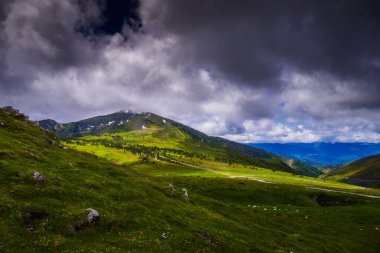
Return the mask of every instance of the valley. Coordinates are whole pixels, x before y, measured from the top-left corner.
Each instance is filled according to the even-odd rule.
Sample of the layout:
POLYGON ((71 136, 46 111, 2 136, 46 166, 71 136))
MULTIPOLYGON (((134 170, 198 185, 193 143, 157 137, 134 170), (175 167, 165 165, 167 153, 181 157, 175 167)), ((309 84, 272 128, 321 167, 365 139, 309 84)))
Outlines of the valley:
POLYGON ((377 252, 378 247, 380 200, 363 195, 380 196, 379 190, 366 188, 297 174, 270 153, 254 150, 258 156, 248 156, 230 148, 236 144, 214 146, 205 140, 189 139, 190 134, 170 127, 168 133, 166 128, 145 124, 137 129, 106 131, 95 134, 79 134, 75 137, 59 139, 52 132, 43 130, 22 117, 0 110, 1 159, 0 214, 0 251, 5 252, 143 252, 151 251, 160 252, 364 252, 377 252), (77 232, 74 225, 86 214, 86 208, 93 208, 99 212, 100 220, 77 232), (37 171, 47 179, 43 182, 36 182, 30 174, 37 171), (188 192, 188 201, 184 197, 182 188, 188 192), (168 190, 171 184, 174 190, 168 190))

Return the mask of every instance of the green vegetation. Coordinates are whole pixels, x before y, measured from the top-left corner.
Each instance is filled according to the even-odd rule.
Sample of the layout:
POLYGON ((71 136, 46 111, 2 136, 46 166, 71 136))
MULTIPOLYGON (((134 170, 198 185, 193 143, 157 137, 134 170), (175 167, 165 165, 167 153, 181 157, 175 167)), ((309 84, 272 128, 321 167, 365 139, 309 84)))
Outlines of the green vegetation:
POLYGON ((142 113, 138 114, 120 112, 112 114, 93 118, 66 124, 60 124, 50 120, 39 121, 39 125, 46 129, 54 131, 62 138, 68 140, 71 144, 74 137, 77 144, 84 144, 84 142, 95 145, 101 145, 114 148, 123 149, 127 146, 143 145, 146 152, 152 152, 147 147, 158 149, 166 148, 178 153, 186 152, 194 156, 207 156, 207 159, 212 159, 229 163, 235 163, 251 165, 263 167, 290 172, 295 172, 282 159, 266 151, 217 137, 211 137, 196 130, 169 119, 164 118, 151 113, 142 113))
POLYGON ((327 176, 331 179, 348 183, 368 187, 374 187, 380 188, 380 154, 366 157, 350 163, 336 170, 330 171, 327 176))
MULTIPOLYGON (((323 181, 257 167, 253 168, 243 164, 231 164, 168 152, 172 159, 177 159, 175 164, 167 159, 150 157, 142 162, 138 154, 105 146, 69 144, 70 148, 65 148, 52 133, 46 132, 20 118, 14 117, 0 110, 0 252, 197 252, 377 252, 380 245, 378 240, 380 232, 380 200, 371 198, 332 192, 324 192, 304 187, 307 181, 323 181), (100 221, 80 231, 75 231, 73 225, 84 218, 90 206, 100 212, 100 221), (230 178, 229 173, 263 178, 279 183, 269 184, 243 178, 230 178), (36 170, 48 179, 45 183, 35 182, 31 175, 36 170), (188 189, 190 201, 186 202, 181 193, 182 188, 188 189), (169 194, 167 187, 171 183, 175 188, 174 195, 169 194), (80 153, 72 148, 84 150, 80 153), (112 163, 98 156, 108 158, 112 163), (86 152, 94 152, 98 157, 86 152)), ((332 182, 325 182, 331 186, 363 193, 379 194, 377 190, 368 191, 359 187, 332 182)))

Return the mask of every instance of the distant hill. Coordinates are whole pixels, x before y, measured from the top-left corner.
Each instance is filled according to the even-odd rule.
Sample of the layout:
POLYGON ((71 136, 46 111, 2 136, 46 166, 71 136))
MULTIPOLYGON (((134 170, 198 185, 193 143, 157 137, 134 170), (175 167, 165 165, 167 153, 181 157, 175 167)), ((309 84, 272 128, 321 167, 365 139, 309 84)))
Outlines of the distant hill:
POLYGON ((329 172, 328 177, 347 183, 359 185, 369 187, 380 187, 380 154, 375 155, 363 158, 345 165, 339 169, 335 170, 329 172))
POLYGON ((330 165, 343 165, 349 162, 368 156, 380 153, 380 143, 337 143, 320 142, 316 143, 286 143, 282 144, 278 143, 259 143, 249 144, 250 146, 262 149, 275 154, 281 156, 302 161, 314 167, 322 168, 330 165))
MULTIPOLYGON (((135 113, 128 111, 121 111, 112 114, 85 119, 77 122, 62 124, 50 119, 39 121, 39 125, 44 129, 56 132, 61 139, 71 139, 80 138, 85 141, 84 137, 89 136, 97 136, 98 139, 103 137, 99 137, 106 134, 123 134, 123 141, 127 143, 138 138, 150 138, 151 142, 144 144, 150 146, 154 145, 160 148, 174 148, 181 152, 203 155, 220 161, 245 164, 289 172, 294 173, 298 173, 289 166, 278 156, 264 150, 227 140, 222 138, 209 136, 201 132, 175 121, 149 112, 139 113, 135 113), (134 133, 127 135, 124 133, 134 133)), ((140 145, 141 141, 134 143, 140 145)))
POLYGON ((283 158, 284 162, 289 165, 292 169, 294 169, 296 173, 312 177, 318 177, 322 175, 323 173, 322 171, 307 164, 301 161, 291 159, 283 158))

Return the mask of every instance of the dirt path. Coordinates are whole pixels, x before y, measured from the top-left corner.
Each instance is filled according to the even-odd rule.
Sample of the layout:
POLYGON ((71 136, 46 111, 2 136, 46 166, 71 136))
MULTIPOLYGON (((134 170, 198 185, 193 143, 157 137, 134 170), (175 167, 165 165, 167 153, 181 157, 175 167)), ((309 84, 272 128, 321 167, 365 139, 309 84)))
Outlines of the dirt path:
MULTIPOLYGON (((228 177, 233 179, 234 178, 246 178, 246 179, 258 182, 269 184, 276 184, 276 183, 259 179, 250 177, 251 176, 238 176, 232 175, 228 173, 218 171, 208 168, 201 167, 196 165, 189 164, 182 162, 169 158, 163 156, 159 156, 159 158, 162 158, 169 161, 186 166, 195 168, 212 172, 216 174, 220 174, 228 177)), ((349 192, 336 190, 323 188, 310 186, 305 186, 305 188, 311 189, 324 191, 341 193, 346 194, 355 195, 364 197, 380 199, 380 196, 364 194, 356 193, 349 192)))
POLYGON ((172 159, 165 157, 160 155, 159 158, 161 158, 165 159, 174 163, 180 164, 186 166, 204 170, 209 171, 214 173, 219 174, 226 176, 227 176, 230 178, 245 178, 249 180, 270 184, 274 184, 275 183, 271 182, 255 178, 253 178, 249 176, 238 176, 232 175, 228 173, 218 171, 208 168, 206 168, 190 164, 189 164, 172 159))
POLYGON ((371 198, 373 198, 380 199, 380 196, 364 194, 348 192, 344 191, 335 190, 323 188, 308 186, 306 186, 306 188, 311 189, 324 191, 333 192, 348 194, 360 196, 371 198))

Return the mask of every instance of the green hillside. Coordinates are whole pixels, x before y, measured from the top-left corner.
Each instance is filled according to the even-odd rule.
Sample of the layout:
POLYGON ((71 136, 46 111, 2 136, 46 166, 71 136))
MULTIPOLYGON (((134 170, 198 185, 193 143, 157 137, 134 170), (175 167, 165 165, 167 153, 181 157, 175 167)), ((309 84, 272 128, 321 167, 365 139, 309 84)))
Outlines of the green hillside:
POLYGON ((143 113, 119 112, 108 115, 102 116, 66 124, 60 124, 52 120, 39 121, 40 126, 47 130, 55 131, 62 139, 71 140, 75 139, 83 144, 85 143, 94 144, 103 144, 107 146, 121 147, 128 145, 142 145, 152 147, 170 149, 175 153, 186 153, 191 155, 228 163, 237 163, 263 167, 281 171, 296 172, 285 163, 278 157, 266 151, 220 138, 216 137, 212 137, 172 120, 150 113, 143 113))
POLYGON ((323 173, 322 171, 307 164, 301 161, 290 159, 283 158, 284 162, 290 167, 295 170, 298 174, 304 175, 312 177, 318 177, 322 175, 323 173))
POLYGON ((329 171, 328 177, 344 182, 368 187, 375 187, 380 188, 380 154, 366 157, 350 163, 336 170, 329 171))
MULTIPOLYGON (((12 112, 0 110, 0 252, 200 252, 364 252, 377 252, 380 245, 378 240, 380 223, 380 199, 335 192, 325 192, 305 187, 305 182, 311 181, 308 185, 324 186, 346 192, 379 195, 378 191, 332 182, 324 182, 309 178, 302 178, 286 173, 262 169, 252 170, 255 177, 263 174, 263 178, 277 180, 276 184, 223 175, 193 167, 151 159, 146 162, 135 162, 131 152, 114 153, 115 157, 125 156, 130 165, 118 165, 90 154, 67 148, 50 132, 43 131, 23 116, 12 112), (93 208, 99 212, 101 220, 81 230, 75 231, 75 224, 86 216, 86 208, 93 208), (47 179, 43 182, 36 182, 31 174, 38 171, 47 179), (186 188, 189 194, 188 203, 183 196, 181 188, 186 188), (168 192, 169 183, 175 186, 173 194, 168 192)), ((249 170, 242 165, 233 165, 244 174, 249 170)), ((108 152, 106 147, 97 146, 103 152, 108 152)), ((228 168, 222 167, 218 170, 226 172, 228 168)))

